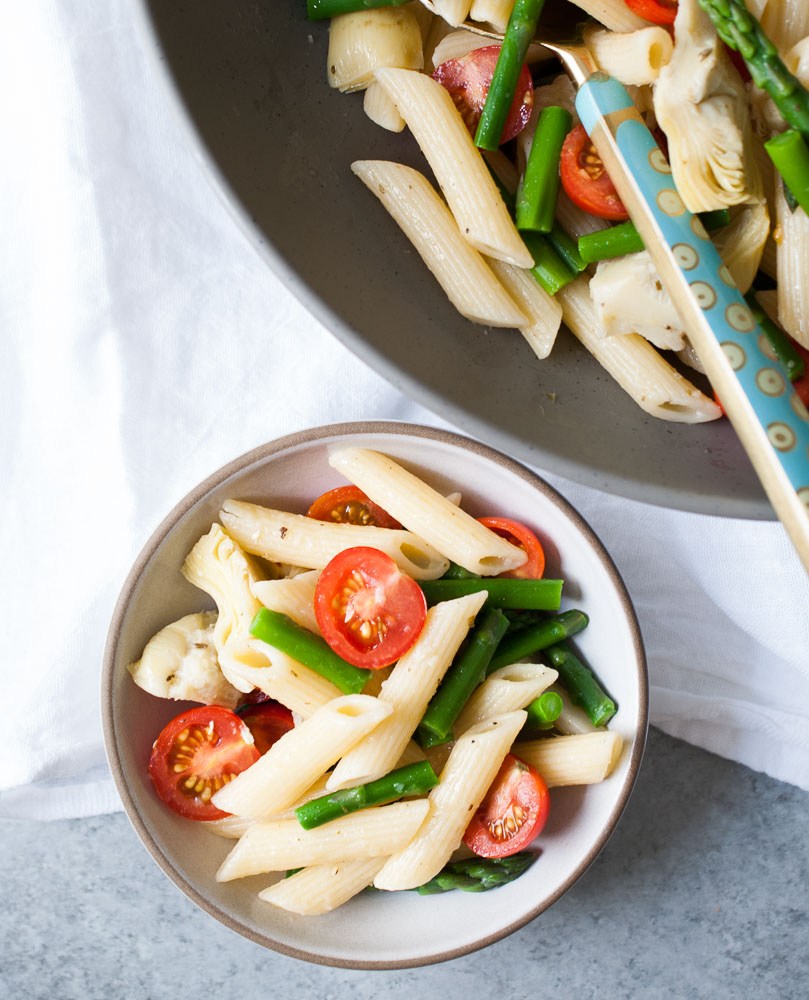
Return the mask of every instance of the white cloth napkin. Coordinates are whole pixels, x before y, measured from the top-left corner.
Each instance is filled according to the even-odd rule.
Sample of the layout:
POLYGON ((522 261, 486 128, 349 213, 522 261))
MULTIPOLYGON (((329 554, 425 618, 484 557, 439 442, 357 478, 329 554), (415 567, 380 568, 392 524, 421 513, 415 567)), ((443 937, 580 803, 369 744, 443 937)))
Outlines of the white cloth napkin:
MULTIPOLYGON (((6 340, 0 387, 3 511, 0 534, 6 643, 0 685, 4 732, 0 745, 0 815, 49 818, 87 815, 121 808, 104 760, 99 707, 99 673, 107 625, 121 583, 137 552, 167 510, 193 485, 235 455, 292 430, 335 420, 389 418, 439 424, 440 420, 404 397, 345 350, 291 296, 257 257, 207 181, 140 41, 127 0, 95 4, 42 1, 8 7, 0 44, 0 106, 2 110, 0 315, 6 340)), ((667 732, 809 790, 809 585, 780 526, 701 517, 642 505, 549 477, 601 534, 634 596, 646 641, 652 685, 651 720, 667 732)))

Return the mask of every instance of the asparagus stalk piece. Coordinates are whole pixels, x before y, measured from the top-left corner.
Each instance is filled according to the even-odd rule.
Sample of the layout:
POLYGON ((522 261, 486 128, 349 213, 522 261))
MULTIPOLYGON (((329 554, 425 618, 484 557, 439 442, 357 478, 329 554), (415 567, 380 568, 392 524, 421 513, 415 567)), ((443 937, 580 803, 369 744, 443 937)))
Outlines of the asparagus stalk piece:
POLYGON ((487 611, 480 624, 476 626, 464 647, 455 658, 436 693, 428 705, 419 727, 420 733, 426 734, 429 745, 446 742, 452 736, 452 727, 472 693, 484 677, 491 658, 508 627, 508 619, 497 607, 487 611))
POLYGON ((359 668, 349 663, 336 654, 321 637, 298 625, 286 615, 263 607, 252 621, 250 630, 251 634, 308 667, 337 686, 345 694, 359 694, 372 673, 368 670, 359 668))
POLYGON ((765 143, 765 148, 784 181, 784 184, 800 207, 809 215, 809 145, 802 135, 792 128, 765 143))
POLYGON ((549 233, 553 226, 559 187, 559 163, 563 142, 572 125, 571 115, 566 109, 556 106, 548 106, 541 112, 525 171, 518 190, 516 204, 516 223, 518 229, 545 233, 549 233))
POLYGON ((307 12, 309 20, 315 20, 324 19, 368 9, 390 6, 401 6, 410 0, 307 0, 307 12))
POLYGON ((583 611, 575 609, 564 612, 533 627, 520 630, 507 636, 502 640, 489 665, 488 673, 507 665, 514 663, 580 632, 588 625, 589 618, 583 611))
POLYGON ((430 581, 419 581, 429 606, 440 602, 484 591, 488 592, 487 605, 501 608, 516 608, 550 611, 559 609, 563 580, 508 578, 486 578, 484 579, 441 579, 430 581))
POLYGON ((545 0, 516 0, 509 19, 498 59, 475 136, 475 143, 478 147, 489 150, 497 150, 514 96, 518 80, 529 46, 534 39, 538 22, 545 0))
POLYGON ((397 769, 378 779, 355 787, 337 791, 306 802, 294 811, 301 827, 308 830, 355 811, 392 802, 405 796, 425 794, 438 783, 438 778, 429 762, 421 761, 397 769))
POLYGON ((543 730, 551 728, 561 714, 563 707, 562 697, 555 691, 548 690, 543 692, 526 707, 528 717, 525 725, 525 729, 543 730))
POLYGON ((417 889, 420 894, 433 894, 455 889, 478 892, 488 890, 512 881, 521 875, 534 861, 536 856, 528 852, 522 852, 503 858, 492 859, 476 858, 450 863, 435 877, 417 889))
POLYGON ((741 54, 756 85, 767 92, 775 103, 786 122, 805 136, 809 137, 809 93, 795 76, 789 71, 781 59, 775 46, 764 32, 760 24, 748 10, 743 0, 698 0, 700 6, 708 15, 716 28, 718 35, 728 46, 741 54))
POLYGON ((604 726, 616 712, 616 705, 603 689, 589 668, 585 666, 564 642, 546 648, 545 654, 559 674, 559 679, 567 690, 573 702, 583 708, 595 726, 604 726))

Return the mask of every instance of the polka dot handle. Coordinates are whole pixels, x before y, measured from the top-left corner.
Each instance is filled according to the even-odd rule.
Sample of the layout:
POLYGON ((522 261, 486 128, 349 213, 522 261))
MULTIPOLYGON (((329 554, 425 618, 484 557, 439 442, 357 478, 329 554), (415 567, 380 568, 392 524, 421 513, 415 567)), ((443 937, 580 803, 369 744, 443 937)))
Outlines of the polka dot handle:
POLYGON ((690 337, 722 402, 754 463, 773 504, 787 527, 804 532, 804 561, 809 560, 809 413, 794 391, 784 369, 775 358, 762 331, 698 217, 689 213, 675 187, 670 165, 621 83, 598 72, 579 88, 576 108, 635 224, 687 326, 690 337), (783 515, 785 501, 791 506, 792 526, 783 515), (779 490, 794 491, 790 497, 776 496, 779 490))

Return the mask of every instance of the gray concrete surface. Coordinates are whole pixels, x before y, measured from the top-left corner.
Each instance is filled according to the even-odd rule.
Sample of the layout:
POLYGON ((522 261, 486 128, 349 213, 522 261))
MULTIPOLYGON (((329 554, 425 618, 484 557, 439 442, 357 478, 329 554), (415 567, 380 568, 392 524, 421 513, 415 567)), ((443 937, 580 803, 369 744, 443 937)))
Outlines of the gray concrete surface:
POLYGON ((403 971, 353 972, 316 966, 269 952, 225 929, 187 900, 154 865, 122 814, 55 823, 7 822, 1 823, 0 997, 18 1000, 103 1000, 154 998, 251 1000, 266 997, 369 1000, 374 997, 473 1000, 480 998, 667 998, 782 998, 809 998, 809 794, 694 748, 652 730, 639 783, 619 827, 597 862, 566 897, 521 931, 481 952, 441 965, 403 971))

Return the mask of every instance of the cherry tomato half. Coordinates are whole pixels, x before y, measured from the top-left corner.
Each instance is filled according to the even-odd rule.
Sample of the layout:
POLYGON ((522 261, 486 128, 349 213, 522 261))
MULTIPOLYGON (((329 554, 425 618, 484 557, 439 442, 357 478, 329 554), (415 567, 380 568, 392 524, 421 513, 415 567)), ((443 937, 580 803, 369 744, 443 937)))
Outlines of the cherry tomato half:
MULTIPOLYGON (((474 136, 486 99, 500 51, 501 45, 492 45, 473 50, 461 58, 448 60, 436 67, 432 77, 443 85, 452 98, 470 132, 474 136)), ((533 106, 533 82, 527 66, 523 65, 518 80, 514 98, 500 138, 501 144, 513 139, 528 124, 533 106)))
POLYGON ((247 726, 253 737, 256 748, 261 756, 279 739, 287 732, 294 727, 294 721, 291 711, 286 707, 272 700, 258 702, 247 703, 239 708, 237 713, 241 719, 247 726))
POLYGON ((633 12, 646 20, 658 25, 669 26, 674 25, 678 7, 678 0, 625 0, 626 6, 633 12))
POLYGON ((307 516, 320 520, 396 529, 401 528, 401 524, 371 500, 355 485, 348 485, 329 490, 314 501, 307 512, 307 516))
POLYGON ((523 565, 513 570, 500 574, 501 577, 538 579, 542 577, 545 567, 545 554, 539 539, 530 529, 518 522, 507 518, 497 517, 485 517, 478 520, 484 525, 511 543, 523 549, 526 553, 528 558, 523 565))
POLYGON ((562 148, 560 166, 561 182, 568 197, 580 208, 603 219, 620 221, 628 219, 628 214, 600 158, 583 126, 579 125, 568 134, 562 148))
POLYGON ((253 764, 259 757, 251 732, 235 712, 216 706, 201 706, 179 714, 165 726, 154 744, 149 763, 149 773, 158 795, 165 804, 184 817, 196 820, 214 820, 229 815, 210 803, 212 795, 238 774, 253 764))
POLYGON ((532 842, 544 827, 548 816, 550 799, 546 783, 534 768, 508 753, 486 796, 464 834, 464 844, 478 856, 493 858, 505 857, 519 852, 532 842))
POLYGON ((377 670, 398 660, 413 644, 423 628, 426 616, 426 602, 423 592, 416 582, 400 571, 393 559, 385 553, 371 547, 354 547, 345 550, 333 558, 322 571, 317 583, 314 602, 316 618, 323 637, 336 653, 355 666, 377 670))

